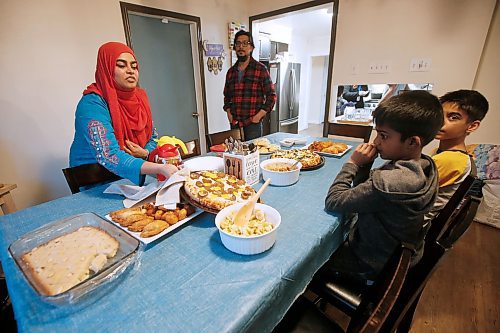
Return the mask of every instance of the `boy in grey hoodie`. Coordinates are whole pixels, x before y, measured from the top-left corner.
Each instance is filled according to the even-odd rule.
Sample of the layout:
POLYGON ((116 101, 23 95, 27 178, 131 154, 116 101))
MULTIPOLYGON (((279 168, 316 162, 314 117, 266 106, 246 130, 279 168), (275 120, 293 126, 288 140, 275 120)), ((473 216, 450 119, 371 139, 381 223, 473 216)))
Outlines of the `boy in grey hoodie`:
POLYGON ((397 246, 403 242, 413 245, 416 250, 413 260, 415 264, 422 255, 425 232, 423 225, 423 217, 433 206, 438 191, 438 181, 436 168, 432 158, 422 154, 422 148, 432 140, 443 124, 443 112, 438 98, 425 91, 410 91, 393 97, 381 103, 373 113, 377 136, 373 142, 359 145, 336 177, 328 192, 325 202, 326 209, 330 211, 345 214, 355 213, 347 241, 332 256, 322 269, 321 274, 349 275, 365 279, 374 279, 397 246), (388 161, 380 167, 370 171, 372 164, 377 155, 388 161))

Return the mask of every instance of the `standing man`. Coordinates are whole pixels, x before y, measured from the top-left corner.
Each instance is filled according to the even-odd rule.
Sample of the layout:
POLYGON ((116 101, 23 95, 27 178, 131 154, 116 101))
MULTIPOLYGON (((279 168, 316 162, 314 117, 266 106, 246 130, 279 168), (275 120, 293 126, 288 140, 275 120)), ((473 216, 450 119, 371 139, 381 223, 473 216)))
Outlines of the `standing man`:
POLYGON ((226 112, 231 128, 243 127, 245 140, 251 140, 262 136, 262 120, 273 108, 276 98, 275 89, 267 69, 263 64, 253 59, 252 54, 254 47, 253 39, 251 33, 246 31, 240 30, 235 34, 234 46, 238 60, 227 72, 224 90, 224 104, 223 108, 226 112))

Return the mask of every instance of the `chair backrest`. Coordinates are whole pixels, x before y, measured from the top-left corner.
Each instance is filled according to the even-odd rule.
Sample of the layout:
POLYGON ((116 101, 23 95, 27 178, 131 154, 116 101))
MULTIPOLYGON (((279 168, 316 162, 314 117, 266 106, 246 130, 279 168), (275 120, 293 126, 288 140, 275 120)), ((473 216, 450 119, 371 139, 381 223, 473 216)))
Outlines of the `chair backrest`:
POLYGON ((179 149, 181 156, 182 159, 186 159, 191 157, 198 156, 201 154, 200 146, 198 138, 184 143, 188 151, 187 153, 184 153, 182 149, 179 149))
POLYGON ((474 183, 475 177, 469 175, 465 178, 446 204, 441 210, 430 222, 430 227, 425 237, 425 242, 435 242, 443 233, 447 226, 451 221, 450 217, 455 213, 460 204, 467 194, 474 183))
POLYGON ((208 141, 210 145, 211 146, 219 144, 224 143, 225 139, 227 139, 231 137, 238 140, 244 141, 244 137, 243 132, 241 128, 235 128, 237 129, 233 129, 221 132, 216 133, 208 134, 208 141))
POLYGON ((388 261, 372 286, 368 289, 356 311, 352 317, 348 327, 347 332, 353 332, 374 333, 379 331, 395 303, 399 295, 409 269, 412 255, 415 251, 410 246, 402 245, 396 249, 388 261))
POLYGON ((385 331, 391 332, 397 328, 403 320, 406 325, 410 325, 413 313, 427 282, 431 277, 437 266, 443 256, 463 234, 468 228, 473 220, 480 200, 466 193, 476 178, 469 176, 459 188, 462 193, 455 193, 452 199, 461 199, 456 203, 450 201, 439 215, 434 218, 431 223, 432 234, 426 236, 426 240, 424 249, 424 253, 420 261, 413 267, 409 270, 407 279, 403 285, 400 296, 385 323, 383 329, 385 331), (456 206, 450 212, 443 210, 452 207, 453 203, 456 206))
POLYGON ((89 164, 63 169, 62 171, 64 175, 72 193, 74 194, 80 192, 81 187, 95 184, 103 182, 108 182, 116 180, 122 178, 117 175, 113 173, 101 165, 97 163, 93 164, 89 164))
POLYGON ((328 123, 328 134, 332 135, 343 136, 362 139, 365 143, 369 142, 373 127, 370 125, 346 124, 344 123, 328 123))

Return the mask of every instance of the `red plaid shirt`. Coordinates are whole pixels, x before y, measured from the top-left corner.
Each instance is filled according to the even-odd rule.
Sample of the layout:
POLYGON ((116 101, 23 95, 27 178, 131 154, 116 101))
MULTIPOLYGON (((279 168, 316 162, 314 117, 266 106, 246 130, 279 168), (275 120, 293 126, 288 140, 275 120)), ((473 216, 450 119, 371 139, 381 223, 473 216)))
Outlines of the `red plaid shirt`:
POLYGON ((238 76, 238 62, 227 71, 224 91, 224 104, 223 108, 227 112, 228 108, 240 127, 248 125, 252 123, 251 119, 255 115, 262 109, 268 112, 272 111, 276 98, 275 88, 267 69, 263 64, 251 58, 240 82, 238 76))

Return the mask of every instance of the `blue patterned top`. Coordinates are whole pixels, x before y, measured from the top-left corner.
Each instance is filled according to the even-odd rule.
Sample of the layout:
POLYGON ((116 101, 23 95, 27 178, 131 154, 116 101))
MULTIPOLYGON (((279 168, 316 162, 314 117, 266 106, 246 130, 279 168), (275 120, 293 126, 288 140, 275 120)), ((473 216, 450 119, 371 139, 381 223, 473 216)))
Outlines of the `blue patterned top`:
MULTIPOLYGON (((120 149, 118 142, 114 134, 111 117, 107 103, 102 97, 96 94, 87 94, 82 97, 77 107, 75 121, 75 134, 73 142, 70 149, 70 154, 69 158, 71 167, 87 164, 98 163, 102 165, 112 172, 137 184, 141 183, 143 179, 140 173, 140 170, 144 160, 132 156, 120 149)), ((153 131, 153 135, 144 148, 150 151, 156 147, 155 136, 156 131, 153 131)))

